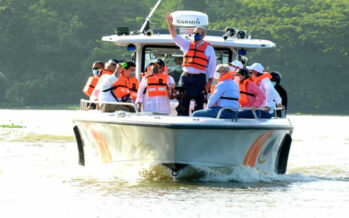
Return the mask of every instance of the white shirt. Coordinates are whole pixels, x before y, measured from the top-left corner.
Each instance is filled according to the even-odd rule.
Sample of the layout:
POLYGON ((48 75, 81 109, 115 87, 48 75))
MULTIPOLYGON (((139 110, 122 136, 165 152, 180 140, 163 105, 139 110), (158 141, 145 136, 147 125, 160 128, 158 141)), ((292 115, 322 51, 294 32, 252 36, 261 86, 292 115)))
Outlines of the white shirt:
POLYGON ((282 104, 282 99, 276 89, 273 87, 273 101, 274 101, 276 105, 281 104, 282 104))
MULTIPOLYGON (((208 45, 204 53, 208 58, 208 66, 207 66, 205 71, 196 68, 190 67, 183 67, 183 71, 186 72, 193 74, 204 74, 208 75, 208 78, 213 78, 216 67, 216 57, 214 48, 210 45, 208 45)), ((190 44, 190 40, 187 40, 182 37, 179 35, 177 35, 174 39, 175 44, 179 47, 182 52, 185 53, 189 50, 190 44)), ((205 41, 202 41, 198 46, 202 44, 205 41)))
MULTIPOLYGON (((138 92, 137 95, 136 103, 142 103, 142 111, 145 112, 158 113, 165 114, 169 114, 171 113, 169 97, 166 95, 167 96, 162 96, 148 97, 148 92, 144 93, 144 91, 147 86, 147 80, 144 76, 139 86, 138 92)), ((173 84, 175 84, 175 82, 172 76, 168 76, 168 80, 167 85, 169 86, 173 84)))
MULTIPOLYGON (((275 90, 271 82, 268 78, 263 78, 265 79, 262 79, 258 87, 264 93, 265 97, 266 97, 264 102, 261 107, 266 107, 266 106, 272 109, 275 109, 275 105, 276 107, 274 100, 274 91, 272 90, 275 90)), ((274 111, 270 110, 269 113, 271 113, 274 111)))
POLYGON ((99 90, 100 90, 98 96, 98 101, 105 101, 114 102, 118 101, 112 96, 111 91, 104 92, 102 91, 111 88, 113 85, 118 79, 114 74, 111 75, 105 74, 101 76, 97 84, 96 89, 99 90))
POLYGON ((236 108, 236 111, 239 107, 239 100, 235 100, 223 99, 220 97, 227 97, 239 99, 240 97, 239 85, 234 81, 230 79, 227 79, 217 84, 212 95, 210 97, 208 101, 208 106, 209 108, 214 107, 217 102, 217 107, 223 107, 236 108))

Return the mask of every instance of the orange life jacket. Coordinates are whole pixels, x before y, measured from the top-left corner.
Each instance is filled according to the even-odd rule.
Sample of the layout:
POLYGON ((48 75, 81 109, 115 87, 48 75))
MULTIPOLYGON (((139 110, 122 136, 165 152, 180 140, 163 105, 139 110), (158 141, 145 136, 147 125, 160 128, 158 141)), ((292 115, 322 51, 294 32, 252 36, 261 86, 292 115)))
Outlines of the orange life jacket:
POLYGON ((145 90, 146 91, 148 91, 148 96, 150 97, 163 96, 167 96, 168 94, 168 84, 167 86, 168 80, 168 75, 158 74, 156 75, 151 75, 147 76, 147 86, 145 90))
POLYGON ((245 79, 241 81, 240 82, 239 86, 240 90, 240 97, 239 102, 241 106, 246 105, 248 103, 248 99, 247 96, 251 96, 254 97, 256 96, 252 93, 248 93, 247 90, 247 84, 253 81, 249 78, 245 79))
POLYGON ((193 41, 191 41, 190 44, 189 49, 185 54, 183 58, 183 62, 182 67, 191 67, 196 68, 201 70, 205 70, 208 63, 208 58, 205 54, 206 47, 211 43, 205 41, 196 48, 197 43, 193 41))
POLYGON ((105 74, 112 75, 113 73, 112 72, 105 69, 102 69, 101 71, 101 75, 100 73, 99 77, 105 74))
POLYGON ((131 96, 134 101, 135 101, 137 97, 137 93, 139 85, 139 83, 136 77, 131 77, 133 78, 129 78, 128 83, 129 81, 129 91, 131 96))
MULTIPOLYGON (((230 71, 229 73, 227 73, 219 78, 218 83, 215 85, 211 86, 211 94, 213 94, 215 87, 221 82, 226 80, 231 79, 233 80, 235 76, 234 77, 230 71)), ((225 97, 221 96, 220 99, 231 100, 237 101, 240 99, 229 97, 225 97)), ((214 106, 217 106, 218 104, 218 102, 216 102, 214 106)))
POLYGON ((164 66, 164 69, 162 73, 164 75, 169 75, 169 74, 167 66, 164 66))
POLYGON ((110 91, 113 97, 118 101, 120 101, 120 99, 124 97, 130 93, 129 90, 129 83, 127 79, 122 76, 124 75, 120 74, 117 81, 114 83, 112 87, 102 91, 105 92, 106 92, 110 91))
POLYGON ((99 80, 100 76, 107 74, 111 75, 113 73, 107 70, 103 69, 100 72, 100 74, 96 76, 90 76, 87 81, 82 91, 83 91, 83 93, 89 97, 91 96, 99 80))
POLYGON ((235 76, 231 73, 233 72, 230 72, 220 77, 217 84, 216 85, 212 85, 211 88, 211 94, 213 94, 215 88, 218 84, 218 83, 228 79, 230 79, 234 80, 235 76))
POLYGON ((255 77, 253 78, 253 82, 258 86, 260 84, 261 80, 265 79, 266 78, 270 79, 273 77, 269 74, 271 73, 264 72, 261 76, 255 77))
POLYGON ((93 94, 92 93, 96 86, 98 82, 99 78, 100 77, 94 76, 90 76, 87 81, 82 91, 83 91, 83 93, 89 97, 93 94))

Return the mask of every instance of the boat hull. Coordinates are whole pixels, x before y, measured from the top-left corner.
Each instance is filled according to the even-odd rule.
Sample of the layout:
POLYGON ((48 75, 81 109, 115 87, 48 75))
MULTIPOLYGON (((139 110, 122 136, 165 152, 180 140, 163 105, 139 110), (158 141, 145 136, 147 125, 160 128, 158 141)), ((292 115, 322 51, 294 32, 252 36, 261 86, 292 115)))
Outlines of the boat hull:
POLYGON ((81 160, 81 150, 83 151, 84 161, 82 162, 87 163, 93 159, 106 163, 139 163, 162 164, 166 166, 183 166, 190 165, 194 166, 213 167, 238 166, 244 165, 256 168, 265 172, 282 174, 286 172, 287 162, 291 141, 292 128, 273 126, 275 127, 256 128, 245 126, 215 126, 195 125, 191 126, 185 125, 179 125, 165 126, 159 125, 131 124, 127 122, 106 122, 98 121, 76 120, 76 129, 81 140, 79 151, 81 160))

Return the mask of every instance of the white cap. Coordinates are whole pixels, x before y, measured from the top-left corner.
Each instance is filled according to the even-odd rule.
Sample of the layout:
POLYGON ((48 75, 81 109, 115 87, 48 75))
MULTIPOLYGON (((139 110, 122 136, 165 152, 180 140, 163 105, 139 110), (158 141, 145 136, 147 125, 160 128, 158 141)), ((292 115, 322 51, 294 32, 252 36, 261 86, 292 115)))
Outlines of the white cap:
POLYGON ((255 63, 250 66, 245 67, 249 70, 253 70, 258 72, 259 73, 263 73, 264 71, 264 67, 259 63, 255 63))
POLYGON ((230 63, 230 64, 237 67, 241 69, 243 68, 243 64, 239 61, 236 60, 230 63))

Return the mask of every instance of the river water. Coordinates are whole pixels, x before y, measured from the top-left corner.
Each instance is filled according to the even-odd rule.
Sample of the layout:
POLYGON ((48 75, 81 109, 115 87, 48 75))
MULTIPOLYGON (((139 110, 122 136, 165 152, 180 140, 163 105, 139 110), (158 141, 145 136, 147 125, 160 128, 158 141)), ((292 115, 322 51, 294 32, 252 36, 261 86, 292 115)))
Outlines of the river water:
POLYGON ((265 175, 253 169, 242 167, 230 172, 218 172, 207 169, 204 177, 195 180, 173 181, 163 174, 163 169, 155 167, 142 172, 131 167, 116 170, 101 166, 91 167, 82 167, 77 164, 77 149, 72 129, 71 119, 78 111, 30 110, 0 110, 0 172, 0 218, 15 217, 131 217, 328 217, 349 217, 347 210, 349 203, 349 117, 341 116, 288 116, 295 128, 286 175, 265 175), (4 124, 21 126, 26 128, 10 128, 4 124))

